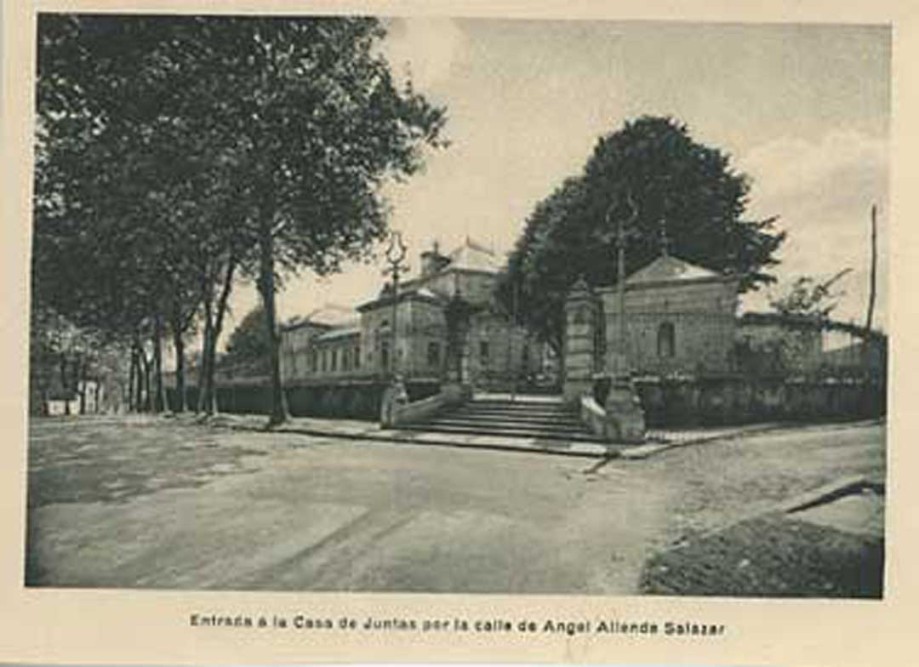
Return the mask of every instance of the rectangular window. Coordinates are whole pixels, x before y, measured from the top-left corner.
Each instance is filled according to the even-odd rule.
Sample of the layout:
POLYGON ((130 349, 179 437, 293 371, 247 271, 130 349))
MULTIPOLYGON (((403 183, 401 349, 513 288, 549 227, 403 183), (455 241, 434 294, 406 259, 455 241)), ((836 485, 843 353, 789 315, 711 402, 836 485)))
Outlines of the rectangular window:
POLYGON ((482 365, 487 365, 489 362, 490 350, 488 341, 480 341, 479 348, 479 355, 482 365))
POLYGON ((355 369, 360 369, 360 346, 355 346, 353 353, 353 360, 355 369))
POLYGON ((331 351, 331 366, 330 370, 333 372, 337 371, 338 351, 336 348, 331 351))
POLYGON ((389 345, 388 341, 383 340, 385 341, 381 341, 380 347, 380 351, 381 369, 384 371, 388 371, 390 366, 389 355, 389 345))

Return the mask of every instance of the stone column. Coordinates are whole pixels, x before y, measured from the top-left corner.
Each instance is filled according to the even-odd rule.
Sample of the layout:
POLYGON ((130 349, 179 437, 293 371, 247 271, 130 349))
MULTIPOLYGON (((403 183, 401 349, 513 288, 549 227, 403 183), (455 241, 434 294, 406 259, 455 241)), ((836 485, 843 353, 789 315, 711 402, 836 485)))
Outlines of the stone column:
POLYGON ((564 357, 565 378, 563 388, 563 395, 566 402, 573 403, 579 401, 582 395, 592 393, 592 378, 594 350, 594 336, 593 297, 584 279, 580 278, 572 287, 566 299, 565 306, 564 357))

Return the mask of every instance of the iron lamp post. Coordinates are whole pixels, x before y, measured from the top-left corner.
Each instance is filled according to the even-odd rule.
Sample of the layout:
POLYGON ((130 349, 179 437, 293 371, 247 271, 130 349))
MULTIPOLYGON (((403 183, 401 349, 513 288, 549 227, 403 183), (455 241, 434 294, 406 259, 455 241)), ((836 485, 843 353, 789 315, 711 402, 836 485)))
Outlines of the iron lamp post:
POLYGON ((393 229, 385 255, 388 267, 383 274, 392 276, 392 306, 389 369, 390 381, 391 400, 397 403, 407 403, 408 397, 403 380, 399 372, 398 353, 398 321, 399 283, 400 276, 410 268, 405 263, 407 248, 402 238, 401 232, 393 229))

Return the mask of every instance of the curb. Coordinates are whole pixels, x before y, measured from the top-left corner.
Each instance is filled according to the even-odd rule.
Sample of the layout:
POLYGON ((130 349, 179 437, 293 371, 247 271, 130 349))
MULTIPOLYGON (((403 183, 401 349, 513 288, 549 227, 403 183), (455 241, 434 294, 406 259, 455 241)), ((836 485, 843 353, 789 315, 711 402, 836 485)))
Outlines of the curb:
POLYGON ((227 428, 231 430, 266 433, 286 433, 319 437, 327 437, 358 441, 423 446, 450 447, 460 449, 473 449, 555 455, 561 456, 598 458, 615 457, 616 453, 599 444, 585 443, 574 443, 562 448, 542 447, 522 444, 479 442, 458 442, 445 439, 410 437, 405 436, 402 431, 395 430, 389 433, 381 432, 377 433, 336 431, 293 426, 286 426, 279 428, 260 428, 243 424, 214 424, 218 428, 227 428))
POLYGON ((835 481, 808 492, 803 493, 781 504, 776 510, 786 514, 791 514, 830 502, 851 493, 863 491, 869 489, 881 494, 885 494, 886 486, 884 482, 874 481, 862 476, 853 476, 835 481))

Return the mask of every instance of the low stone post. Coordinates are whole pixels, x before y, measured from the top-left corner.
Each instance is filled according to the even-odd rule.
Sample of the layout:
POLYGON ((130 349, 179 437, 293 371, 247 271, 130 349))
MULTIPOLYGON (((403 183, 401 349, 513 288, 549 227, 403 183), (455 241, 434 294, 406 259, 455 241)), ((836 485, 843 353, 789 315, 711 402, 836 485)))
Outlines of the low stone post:
POLYGON ((638 443, 644 441, 646 430, 644 412, 641 406, 639 397, 630 376, 626 374, 617 374, 612 377, 611 385, 605 401, 604 408, 608 421, 613 428, 615 441, 625 443, 638 443))
POLYGON ((408 404, 408 394, 401 376, 396 375, 384 391, 381 404, 381 414, 380 423, 383 428, 391 428, 398 425, 399 408, 408 404))

